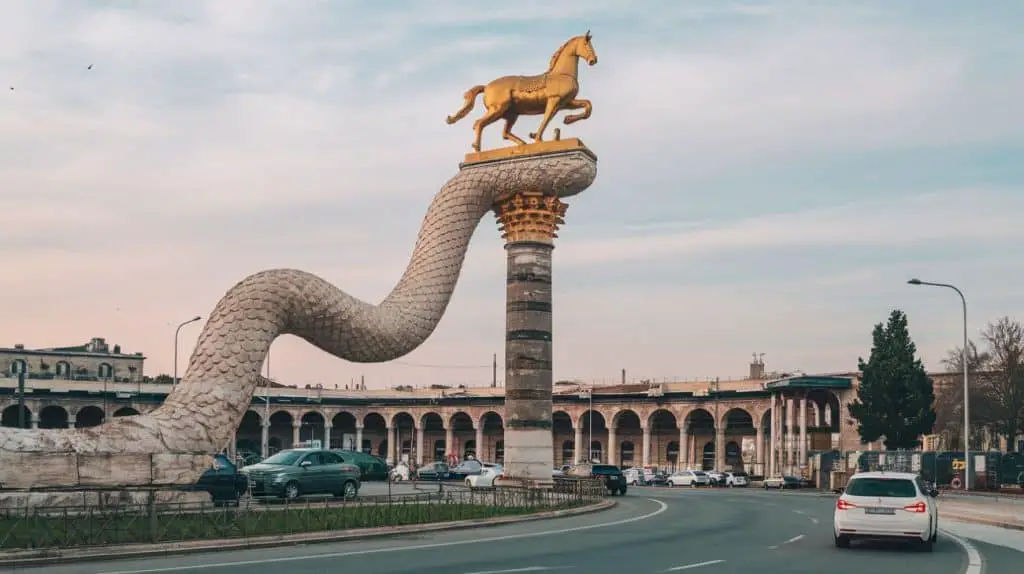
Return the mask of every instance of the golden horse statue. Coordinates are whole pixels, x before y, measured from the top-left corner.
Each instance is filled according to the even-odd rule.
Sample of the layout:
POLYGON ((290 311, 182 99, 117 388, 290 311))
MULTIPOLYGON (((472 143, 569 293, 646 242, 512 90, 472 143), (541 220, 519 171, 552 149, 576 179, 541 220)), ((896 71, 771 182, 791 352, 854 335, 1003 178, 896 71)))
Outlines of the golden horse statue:
POLYGON ((502 118, 506 119, 502 137, 523 146, 527 143, 510 131, 520 115, 544 115, 536 133, 529 134, 537 142, 543 141, 543 134, 552 117, 560 110, 583 109, 580 113, 566 116, 563 122, 567 125, 591 117, 592 105, 589 100, 576 98, 579 91, 578 72, 578 60, 582 57, 591 67, 599 61, 591 42, 592 38, 589 29, 585 35, 573 37, 562 45, 551 58, 548 70, 544 74, 529 76, 506 76, 495 79, 488 84, 474 86, 465 93, 465 103, 457 113, 447 117, 447 124, 453 124, 466 116, 473 108, 477 96, 483 92, 483 103, 487 112, 474 123, 475 139, 472 146, 475 151, 480 152, 482 131, 487 126, 502 118))

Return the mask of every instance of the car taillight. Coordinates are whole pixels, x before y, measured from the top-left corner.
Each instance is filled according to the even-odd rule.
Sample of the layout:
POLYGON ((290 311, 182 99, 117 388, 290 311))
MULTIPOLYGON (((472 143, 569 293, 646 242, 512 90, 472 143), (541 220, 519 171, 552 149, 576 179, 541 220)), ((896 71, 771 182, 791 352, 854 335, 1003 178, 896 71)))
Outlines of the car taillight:
POLYGON ((923 513, 927 510, 926 506, 924 502, 918 502, 914 504, 903 507, 905 511, 916 513, 923 513))
POLYGON ((856 508, 857 506, 843 499, 839 499, 837 502, 836 507, 837 510, 847 510, 856 508))

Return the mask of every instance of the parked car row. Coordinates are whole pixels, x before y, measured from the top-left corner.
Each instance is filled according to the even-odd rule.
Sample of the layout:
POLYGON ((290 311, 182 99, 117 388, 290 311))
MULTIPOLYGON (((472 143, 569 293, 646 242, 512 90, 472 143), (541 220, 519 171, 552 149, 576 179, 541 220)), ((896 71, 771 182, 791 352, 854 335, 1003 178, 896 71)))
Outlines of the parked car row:
POLYGON ((452 467, 443 462, 434 462, 425 464, 413 470, 401 463, 392 470, 391 479, 397 481, 415 479, 423 481, 439 481, 443 480, 464 481, 468 478, 480 475, 485 469, 490 469, 500 474, 503 467, 499 464, 484 462, 473 459, 462 462, 452 467))

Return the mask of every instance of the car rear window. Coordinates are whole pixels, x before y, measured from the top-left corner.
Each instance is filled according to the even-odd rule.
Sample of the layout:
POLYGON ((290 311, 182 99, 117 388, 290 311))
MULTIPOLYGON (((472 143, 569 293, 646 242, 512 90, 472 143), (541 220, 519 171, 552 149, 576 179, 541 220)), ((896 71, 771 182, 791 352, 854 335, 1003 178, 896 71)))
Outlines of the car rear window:
POLYGON ((618 467, 610 465, 593 465, 592 470, 593 474, 601 474, 605 475, 610 474, 620 474, 621 472, 618 467))
POLYGON ((705 472, 701 471, 692 471, 695 476, 705 476, 706 474, 705 472))
POLYGON ((917 496, 917 491, 912 480, 906 479, 872 478, 855 478, 848 483, 845 492, 850 496, 905 498, 912 498, 917 496))

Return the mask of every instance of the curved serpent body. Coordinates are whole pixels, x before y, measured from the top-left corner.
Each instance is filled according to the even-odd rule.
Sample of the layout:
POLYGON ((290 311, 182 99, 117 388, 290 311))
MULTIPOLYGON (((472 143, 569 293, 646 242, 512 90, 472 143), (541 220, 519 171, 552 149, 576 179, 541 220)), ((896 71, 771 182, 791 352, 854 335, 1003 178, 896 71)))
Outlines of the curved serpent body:
POLYGON ((354 362, 384 362, 404 356, 424 342, 441 320, 455 287, 470 239, 479 222, 501 196, 528 191, 570 196, 585 190, 596 177, 596 165, 579 154, 568 153, 467 167, 449 181, 435 197, 427 210, 408 266, 392 292, 377 306, 349 295, 317 275, 290 269, 267 270, 251 275, 230 289, 215 307, 201 333, 184 377, 159 408, 149 414, 114 419, 94 428, 49 430, 0 428, 0 465, 12 473, 25 471, 3 463, 4 456, 33 454, 74 453, 81 455, 169 453, 214 453, 224 448, 249 407, 264 359, 273 340, 283 334, 295 334, 334 356, 354 362))

